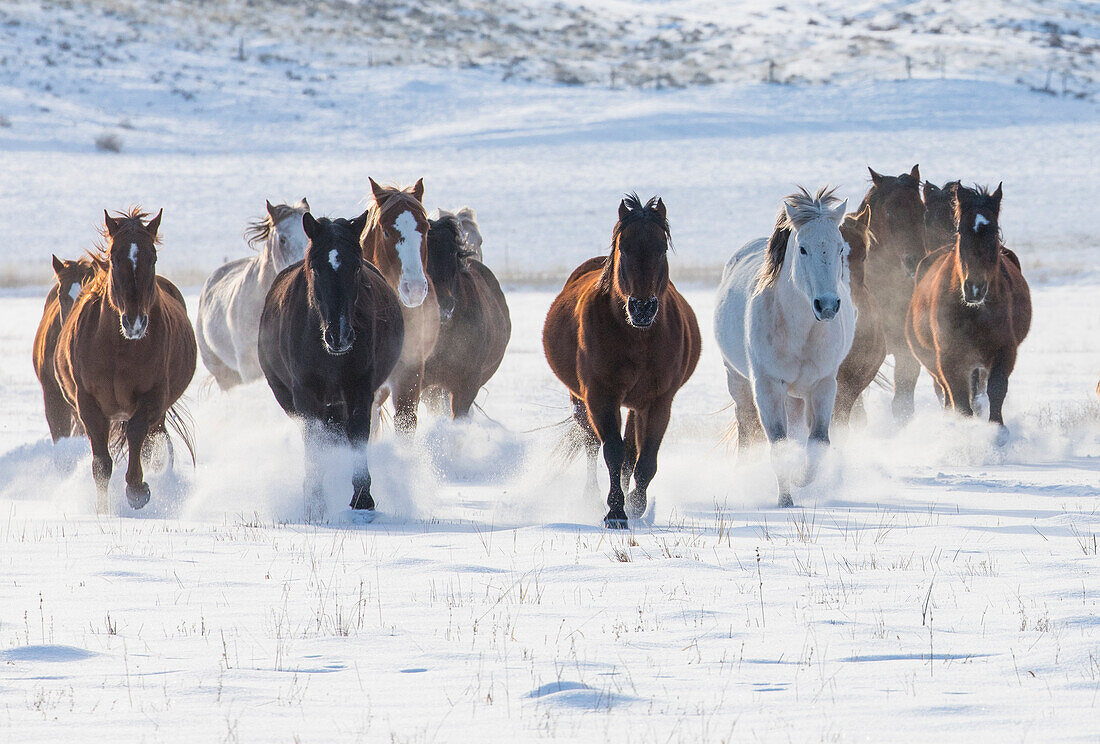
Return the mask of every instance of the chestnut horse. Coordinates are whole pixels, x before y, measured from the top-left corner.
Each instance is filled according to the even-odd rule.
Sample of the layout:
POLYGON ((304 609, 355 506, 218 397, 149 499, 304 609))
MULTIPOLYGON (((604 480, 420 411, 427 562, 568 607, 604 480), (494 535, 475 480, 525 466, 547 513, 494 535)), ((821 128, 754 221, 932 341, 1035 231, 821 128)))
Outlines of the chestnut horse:
POLYGON ((115 217, 105 211, 106 270, 97 272, 78 298, 61 330, 55 360, 58 379, 66 400, 73 406, 91 443, 93 476, 98 490, 97 506, 101 512, 107 509, 107 493, 113 465, 109 449, 112 425, 122 428, 129 451, 126 494, 131 507, 138 510, 150 501, 150 489, 143 479, 141 450, 149 433, 163 431, 166 421, 176 429, 194 458, 193 442, 177 404, 195 373, 197 354, 196 341, 181 293, 171 282, 155 274, 158 234, 162 211, 146 223, 147 214, 137 208, 115 217))
MULTIPOLYGON (((373 265, 363 261, 359 238, 367 219, 366 213, 353 220, 315 218, 307 211, 301 219, 309 241, 304 260, 292 264, 277 276, 267 297, 259 322, 258 360, 275 398, 288 415, 304 419, 307 504, 307 519, 323 517, 323 475, 319 472, 316 449, 333 436, 364 449, 370 435, 372 409, 377 391, 391 372, 401 352, 403 337, 402 313, 396 295, 373 265)), ((351 508, 369 513, 375 508, 365 451, 361 451, 362 459, 354 469, 351 508)))
POLYGON ((568 388, 573 406, 573 418, 580 431, 588 459, 588 491, 596 491, 595 468, 601 442, 610 480, 605 525, 609 528, 627 528, 624 490, 633 474, 635 488, 630 493, 629 516, 639 518, 647 512, 647 489, 657 470, 657 453, 669 421, 673 397, 694 372, 700 356, 701 336, 694 312, 670 281, 667 256, 670 239, 665 203, 656 196, 643 205, 635 193, 621 200, 609 255, 589 259, 574 271, 548 311, 543 332, 544 351, 552 371, 568 388), (621 426, 621 407, 629 409, 623 438, 621 426))
POLYGON ((923 185, 923 193, 925 208, 925 248, 927 254, 945 245, 954 245, 956 232, 954 209, 955 194, 960 181, 950 181, 939 187, 926 180, 923 185))
POLYGON ((1019 346, 1028 333, 1031 320, 1030 292, 1015 255, 1001 244, 998 222, 1002 193, 1001 185, 991 195, 985 188, 957 188, 955 202, 956 241, 953 248, 942 248, 927 257, 918 268, 917 282, 907 318, 906 335, 913 352, 932 375, 944 404, 969 417, 988 395, 989 421, 1004 426, 1002 408, 1019 346))
POLYGON ((84 285, 94 274, 98 266, 91 255, 77 260, 62 260, 53 255, 52 262, 56 282, 48 294, 33 346, 33 365, 43 391, 46 420, 54 442, 74 434, 74 411, 65 399, 57 381, 54 358, 61 327, 71 310, 84 285))
POLYGON ((919 167, 915 165, 909 173, 894 177, 882 175, 869 168, 873 183, 860 205, 860 210, 869 205, 871 212, 870 230, 872 239, 865 267, 865 284, 874 302, 875 311, 885 336, 887 353, 894 357, 894 396, 892 406, 895 420, 906 421, 913 413, 913 396, 920 370, 920 364, 909 349, 905 335, 905 319, 913 289, 913 278, 916 267, 925 254, 924 235, 924 205, 921 199, 919 167))
POLYGON ((363 257, 377 268, 400 299, 404 321, 404 344, 400 358, 381 391, 376 405, 380 407, 387 397, 393 395, 395 411, 395 426, 399 432, 410 436, 417 426, 417 411, 424 382, 425 364, 435 345, 440 331, 439 307, 433 286, 426 273, 428 220, 422 203, 424 190, 422 178, 410 189, 379 186, 374 180, 370 180, 374 202, 368 210, 366 224, 360 239, 363 257))
POLYGON ((427 272, 436 291, 440 309, 441 328, 438 340, 425 366, 424 387, 438 386, 450 393, 452 417, 467 416, 479 391, 497 370, 502 360, 511 335, 511 320, 504 294, 493 272, 477 259, 466 241, 460 220, 454 216, 445 213, 438 220, 431 220, 427 238, 428 251, 427 272))
POLYGON ((865 262, 871 239, 870 229, 871 209, 865 205, 857 215, 847 214, 839 227, 841 235, 849 247, 848 262, 852 300, 857 312, 854 337, 850 351, 838 369, 837 380, 837 394, 832 421, 846 426, 863 391, 873 382, 886 356, 886 342, 875 300, 867 288, 865 281, 865 262))

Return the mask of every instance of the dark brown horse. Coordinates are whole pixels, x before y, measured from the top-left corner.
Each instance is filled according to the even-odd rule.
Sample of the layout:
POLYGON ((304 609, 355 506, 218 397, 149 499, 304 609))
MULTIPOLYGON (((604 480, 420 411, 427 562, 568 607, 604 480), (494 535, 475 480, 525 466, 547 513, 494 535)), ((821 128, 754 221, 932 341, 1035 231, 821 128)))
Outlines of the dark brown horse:
POLYGON ((75 412, 66 400, 57 381, 54 359, 58 340, 63 322, 68 316, 85 283, 94 275, 97 265, 92 255, 76 260, 62 260, 53 255, 52 263, 56 281, 47 296, 42 317, 36 333, 32 355, 34 369, 42 387, 46 419, 53 441, 74 435, 75 412))
POLYGON ((452 417, 467 415, 479 391, 497 370, 502 360, 511 335, 511 320, 504 294, 493 272, 474 257, 474 252, 465 248, 460 221, 450 214, 430 222, 427 240, 428 253, 427 272, 436 292, 440 308, 441 328, 437 342, 425 366, 424 387, 437 386, 450 393, 452 417))
POLYGON ((275 398, 287 414, 304 420, 307 505, 307 518, 323 517, 323 476, 318 470, 317 449, 331 439, 344 440, 359 448, 362 459, 354 468, 352 509, 370 511, 376 506, 371 493, 371 480, 364 449, 370 436, 372 408, 377 392, 392 371, 402 350, 403 320, 397 297, 379 272, 363 259, 359 239, 367 220, 366 213, 353 220, 314 218, 307 211, 301 220, 309 241, 304 260, 292 264, 277 276, 267 296, 259 323, 258 360, 275 398))
POLYGON ((1028 333, 1031 320, 1030 292, 1015 255, 1001 244, 998 222, 1002 193, 1001 185, 991 194, 984 189, 957 188, 955 203, 955 221, 958 227, 954 249, 940 249, 927 257, 918 268, 917 281, 907 319, 906 335, 913 352, 932 375, 945 405, 966 416, 973 415, 975 403, 983 403, 988 390, 989 420, 1003 426, 1002 408, 1018 347, 1028 333))
POLYGON ((894 177, 882 175, 869 168, 873 183, 860 206, 860 210, 867 206, 871 208, 871 244, 865 267, 865 284, 872 298, 886 342, 887 353, 895 357, 893 412, 897 421, 905 421, 912 415, 914 391, 920 370, 920 364, 909 349, 905 336, 905 319, 913 289, 913 277, 918 264, 925 254, 924 233, 924 207, 921 197, 919 167, 915 165, 909 173, 894 177))
POLYGON ((865 205, 857 215, 846 215, 839 229, 850 250, 848 259, 852 300, 858 312, 854 337, 851 349, 839 368, 837 378, 837 394, 832 421, 844 425, 848 425, 853 409, 862 393, 873 381, 886 356, 886 342, 875 300, 866 287, 865 276, 865 262, 871 239, 870 228, 871 208, 865 205))
POLYGON ((960 181, 950 181, 939 187, 926 180, 923 185, 923 193, 925 208, 925 249, 927 254, 945 245, 954 245, 957 227, 955 223, 955 194, 960 181))
POLYGON ((91 443, 93 473, 98 493, 98 509, 107 509, 107 490, 113 467, 109 449, 112 425, 122 426, 129 453, 125 492, 132 508, 140 509, 150 500, 150 489, 143 479, 141 450, 148 434, 164 431, 166 421, 178 431, 194 457, 193 443, 176 406, 194 375, 197 353, 195 338, 182 295, 171 282, 155 274, 158 234, 162 211, 146 223, 147 214, 136 208, 115 217, 105 212, 105 249, 106 270, 97 272, 81 293, 61 330, 55 361, 59 383, 67 401, 74 407, 91 443))
POLYGON ((394 400, 395 424, 398 431, 407 435, 416 429, 417 411, 424 382, 425 364, 435 345, 440 331, 439 307, 433 286, 426 273, 428 220, 422 203, 424 188, 422 179, 409 189, 380 186, 370 178, 374 202, 367 213, 367 221, 360 240, 363 258, 375 265, 400 299, 404 321, 404 345, 398 362, 380 393, 379 407, 391 394, 394 400))
POLYGON ((647 489, 657 470, 657 453, 668 424, 673 397, 693 373, 700 357, 701 337, 694 312, 669 279, 667 252, 670 240, 665 204, 656 196, 643 205, 634 193, 621 200, 609 255, 589 259, 574 271, 548 311, 543 332, 544 351, 552 371, 568 387, 573 405, 573 418, 581 430, 589 464, 588 490, 595 491, 595 464, 601 443, 611 482, 604 525, 610 528, 628 527, 624 490, 633 474, 635 488, 630 493, 630 517, 642 517, 647 510, 647 489), (621 415, 622 407, 629 409, 623 438, 621 415))

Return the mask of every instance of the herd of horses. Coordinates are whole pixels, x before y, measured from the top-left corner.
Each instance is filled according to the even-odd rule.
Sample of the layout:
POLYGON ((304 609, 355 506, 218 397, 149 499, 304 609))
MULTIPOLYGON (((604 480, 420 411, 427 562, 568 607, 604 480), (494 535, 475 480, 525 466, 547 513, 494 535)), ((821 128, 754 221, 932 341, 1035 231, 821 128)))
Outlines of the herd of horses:
MULTIPOLYGON (((485 262, 475 213, 468 208, 430 218, 423 204, 423 180, 408 188, 382 187, 371 178, 372 202, 354 219, 314 217, 307 202, 274 205, 245 232, 257 255, 222 265, 204 283, 193 328, 180 290, 155 272, 161 212, 105 213, 101 245, 77 261, 52 260, 56 281, 47 298, 32 354, 52 438, 88 436, 100 511, 105 511, 114 456, 127 446, 126 497, 135 510, 151 499, 142 466, 171 443, 169 428, 178 433, 194 457, 192 434, 179 400, 194 376, 198 357, 223 390, 264 377, 282 410, 301 422, 306 448, 307 517, 324 516, 317 448, 349 443, 360 458, 353 469, 351 510, 369 519, 375 507, 365 445, 379 424, 382 405, 391 398, 399 437, 415 432, 420 399, 448 401, 453 418, 468 415, 479 391, 501 365, 511 334, 509 309, 500 284, 485 262)), ((1031 319, 1030 294, 1016 255, 1002 244, 998 221, 1003 190, 922 182, 916 165, 911 172, 889 177, 871 170, 871 187, 854 213, 828 188, 797 191, 783 198, 772 234, 736 249, 722 272, 715 310, 716 337, 736 411, 738 447, 769 442, 781 506, 792 506, 791 488, 812 482, 835 420, 842 426, 863 416, 861 397, 889 355, 894 358, 893 413, 901 423, 910 417, 920 366, 929 371, 942 405, 964 415, 985 415, 1002 428, 1007 383, 1031 319), (808 428, 805 457, 791 448, 792 430, 808 428)), ((605 526, 620 529, 653 513, 648 492, 675 396, 697 367, 702 343, 695 313, 669 279, 670 228, 664 200, 629 194, 620 201, 609 253, 589 259, 574 270, 548 311, 543 332, 545 359, 571 395, 573 420, 566 438, 570 451, 588 456, 587 492, 597 491, 597 461, 601 448, 610 479, 605 526)))

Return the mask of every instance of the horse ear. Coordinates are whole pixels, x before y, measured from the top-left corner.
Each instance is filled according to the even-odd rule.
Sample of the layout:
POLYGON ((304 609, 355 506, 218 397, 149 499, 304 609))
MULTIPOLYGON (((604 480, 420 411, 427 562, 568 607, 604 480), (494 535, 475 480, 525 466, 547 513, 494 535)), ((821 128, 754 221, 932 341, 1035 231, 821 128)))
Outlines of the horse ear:
POLYGON ((869 229, 871 218, 871 209, 869 203, 863 207, 863 208, 857 215, 856 221, 861 230, 865 232, 869 229))
POLYGON ((880 174, 874 171, 872 168, 868 167, 869 172, 873 183, 876 185, 880 184, 884 177, 880 174))
POLYGON ((655 206, 655 211, 663 220, 667 219, 667 210, 663 200, 659 197, 655 206))
POLYGON ((163 212, 163 208, 146 224, 146 230, 155 238, 159 229, 161 222, 163 212))
POLYGON ((413 188, 413 194, 416 199, 421 202, 423 201, 424 187, 423 178, 419 178, 413 188))
POLYGON ((368 177, 373 195, 376 203, 378 203, 382 197, 384 193, 384 191, 380 185, 372 178, 368 177))
POLYGON ((275 219, 275 208, 269 200, 265 200, 265 204, 266 210, 270 218, 274 221, 275 219))
POLYGON ((368 212, 365 212, 349 221, 351 227, 357 238, 360 238, 365 228, 368 216, 368 212))
POLYGON ((848 199, 845 199, 839 206, 832 211, 832 217, 836 225, 838 226, 843 222, 847 209, 848 199))
POLYGON ((52 265, 55 275, 58 275, 65 267, 65 263, 58 258, 54 255, 52 255, 52 265))
POLYGON ((919 164, 915 164, 910 172, 910 176, 916 180, 919 184, 920 181, 919 164))
POLYGON ((629 214, 629 209, 626 204, 624 199, 620 201, 618 209, 618 218, 621 223, 629 214))
POLYGON ((307 211, 310 211, 310 206, 305 196, 300 199, 299 205, 307 211))
POLYGON ((317 233, 318 224, 310 212, 306 211, 302 216, 302 221, 303 229, 308 238, 312 241, 317 233))
POLYGON ((999 208, 1003 194, 1002 191, 1003 182, 1000 182, 996 190, 991 195, 996 202, 999 208))
POLYGON ((118 227, 118 220, 112 218, 106 209, 104 211, 104 220, 108 235, 113 236, 118 227))

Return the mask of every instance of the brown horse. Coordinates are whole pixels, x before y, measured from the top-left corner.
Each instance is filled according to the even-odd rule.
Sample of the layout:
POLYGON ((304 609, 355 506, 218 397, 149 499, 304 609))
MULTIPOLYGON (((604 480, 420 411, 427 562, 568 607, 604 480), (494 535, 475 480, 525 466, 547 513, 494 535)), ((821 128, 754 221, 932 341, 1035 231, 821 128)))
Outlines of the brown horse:
MULTIPOLYGON (((401 352, 403 333, 402 313, 396 296, 375 267, 363 261, 359 239, 367 219, 366 213, 353 220, 322 218, 316 221, 308 211, 301 218, 309 242, 304 259, 289 266, 277 276, 267 296, 259 323, 258 357, 261 368, 277 400, 287 414, 305 420, 307 512, 310 517, 323 515, 323 475, 317 471, 317 448, 328 438, 334 437, 361 448, 365 446, 370 436, 372 410, 377 391, 391 372, 401 352)), ((354 470, 351 508, 368 513, 375 509, 365 452, 360 452, 362 458, 354 470)))
POLYGON ((954 245, 956 232, 954 208, 955 194, 960 181, 950 181, 939 187, 926 180, 923 185, 923 193, 925 208, 925 249, 927 254, 945 245, 954 245))
POLYGON ((630 494, 630 516, 643 517, 647 508, 647 489, 657 470, 657 453, 669 421, 673 397, 694 372, 700 356, 701 338, 695 313, 670 281, 667 256, 670 239, 665 203, 656 196, 643 205, 634 193, 621 200, 609 255, 589 259, 574 271, 548 311, 543 332, 544 351, 552 371, 568 387, 573 405, 573 418, 580 429, 589 462, 588 491, 596 491, 595 468, 601 442, 611 481, 605 525, 609 528, 627 528, 624 490, 633 474, 635 488, 630 494), (620 408, 629 409, 623 440, 620 408))
POLYGON ((882 175, 869 168, 873 184, 859 207, 871 207, 870 231, 872 238, 865 269, 865 284, 872 298, 885 337, 887 353, 894 357, 894 396, 892 406, 895 419, 905 421, 912 415, 914 391, 920 370, 920 364, 909 349, 905 335, 905 319, 913 289, 913 277, 918 264, 925 254, 924 235, 924 205, 921 198, 919 167, 915 165, 909 173, 894 177, 882 175))
POLYGON ((58 380, 67 402, 74 408, 91 442, 93 476, 97 485, 99 511, 107 509, 107 492, 113 466, 109 448, 113 424, 122 428, 129 451, 126 496, 132 508, 140 509, 150 500, 150 489, 143 479, 141 451, 148 434, 164 431, 166 422, 175 428, 194 457, 193 443, 176 404, 194 376, 197 354, 196 341, 181 293, 171 282, 155 274, 159 228, 162 211, 146 223, 147 214, 136 208, 115 217, 105 211, 105 270, 96 273, 79 297, 61 330, 55 360, 58 380))
POLYGON ((945 405, 964 415, 973 415, 975 403, 981 403, 988 390, 989 420, 1003 426, 1002 408, 1018 347, 1028 333, 1031 320, 1030 292, 1015 255, 1001 244, 998 222, 1002 193, 1001 185, 991 195, 986 189, 957 188, 955 203, 956 241, 953 249, 941 248, 922 261, 907 318, 906 335, 913 352, 932 375, 945 405))
POLYGON ((450 393, 452 417, 467 416, 479 391, 497 370, 502 360, 511 335, 511 320, 504 294, 494 274, 465 247, 461 225, 457 217, 445 215, 431 221, 427 238, 428 251, 427 272, 437 293, 442 324, 438 340, 425 366, 424 387, 437 386, 450 393))
POLYGON ((851 349, 839 368, 837 378, 837 394, 832 421, 844 425, 848 424, 855 406, 862 393, 873 381, 886 356, 886 342, 875 300, 867 288, 865 281, 865 262, 870 241, 871 207, 865 206, 855 215, 846 215, 840 227, 841 234, 850 249, 848 260, 852 300, 858 312, 854 337, 851 349))
POLYGON ((399 432, 410 436, 417 426, 417 411, 424 382, 425 364, 435 345, 440 331, 440 312, 434 288, 426 272, 428 220, 422 203, 424 190, 422 178, 411 188, 382 187, 370 178, 374 202, 368 210, 366 225, 360 240, 363 258, 376 266, 400 299, 404 321, 404 344, 400 358, 379 394, 377 405, 381 406, 391 394, 394 400, 395 426, 399 432))
POLYGON ((97 263, 91 255, 77 260, 62 260, 53 255, 52 263, 56 281, 47 296, 42 317, 36 333, 32 355, 34 369, 42 387, 46 419, 53 441, 74 435, 74 411, 65 399, 57 380, 54 359, 58 338, 62 327, 84 285, 94 274, 97 269, 97 263))

